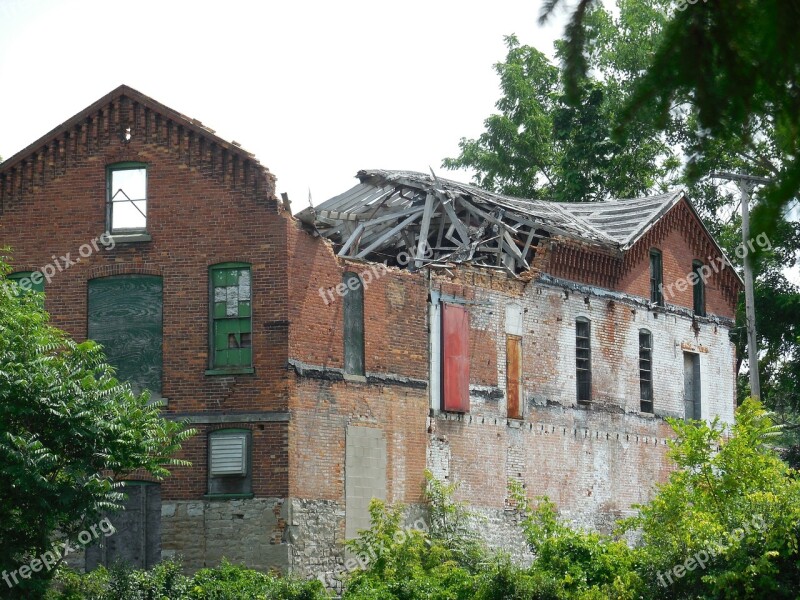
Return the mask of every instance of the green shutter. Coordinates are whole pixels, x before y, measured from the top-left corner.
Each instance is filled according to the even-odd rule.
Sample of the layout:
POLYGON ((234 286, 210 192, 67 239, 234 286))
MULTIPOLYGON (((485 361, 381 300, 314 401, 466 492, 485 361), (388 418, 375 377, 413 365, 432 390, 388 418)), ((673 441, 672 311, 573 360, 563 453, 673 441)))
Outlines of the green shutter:
POLYGON ((122 275, 89 280, 88 337, 103 345, 109 363, 117 369, 117 376, 120 380, 129 381, 136 392, 146 389, 150 390, 154 397, 160 397, 162 388, 162 298, 163 294, 161 277, 145 275, 122 275))

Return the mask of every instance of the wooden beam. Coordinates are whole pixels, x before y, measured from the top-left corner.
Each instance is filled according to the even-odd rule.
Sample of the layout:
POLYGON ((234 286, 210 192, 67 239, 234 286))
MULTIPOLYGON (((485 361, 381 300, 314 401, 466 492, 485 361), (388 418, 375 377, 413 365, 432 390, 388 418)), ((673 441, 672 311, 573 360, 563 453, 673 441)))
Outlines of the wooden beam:
MULTIPOLYGON (((448 198, 443 200, 440 195, 440 202, 451 222, 462 239, 462 243, 466 245, 471 242, 467 228, 458 217, 452 205, 454 200, 448 198)), ((447 236, 450 240, 449 235, 447 236)))
POLYGON ((387 232, 358 253, 355 258, 363 258, 373 250, 405 228, 421 216, 422 210, 413 214, 387 232))
POLYGON ((338 256, 346 256, 346 255, 350 248, 354 243, 360 236, 365 228, 365 226, 362 222, 349 237, 338 253, 338 256))
POLYGON ((422 265, 422 261, 425 251, 425 246, 428 245, 428 237, 430 226, 431 217, 435 200, 434 194, 428 192, 426 199, 416 253, 415 267, 419 269, 422 265))

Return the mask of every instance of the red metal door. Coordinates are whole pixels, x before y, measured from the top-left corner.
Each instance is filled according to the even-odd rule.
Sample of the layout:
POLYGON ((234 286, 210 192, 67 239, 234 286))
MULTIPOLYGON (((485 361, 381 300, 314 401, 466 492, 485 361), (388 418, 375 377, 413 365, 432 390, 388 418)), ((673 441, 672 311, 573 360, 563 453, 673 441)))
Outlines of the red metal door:
POLYGON ((442 338, 443 366, 442 382, 443 386, 443 407, 445 411, 464 412, 469 412, 469 314, 465 307, 451 304, 443 304, 442 338))

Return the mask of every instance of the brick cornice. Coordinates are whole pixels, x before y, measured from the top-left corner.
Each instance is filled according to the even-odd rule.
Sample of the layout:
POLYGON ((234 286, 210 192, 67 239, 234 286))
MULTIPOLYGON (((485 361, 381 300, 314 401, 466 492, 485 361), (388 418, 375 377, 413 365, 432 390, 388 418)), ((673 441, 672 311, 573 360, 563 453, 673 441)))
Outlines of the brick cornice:
POLYGON ((197 167, 223 184, 244 194, 262 198, 278 205, 275 190, 275 178, 254 156, 237 145, 222 139, 200 122, 189 118, 131 88, 122 85, 54 129, 0 165, 0 215, 6 204, 23 196, 62 175, 81 158, 95 154, 102 149, 115 160, 136 159, 127 134, 138 143, 154 144, 177 156, 189 167, 197 167))

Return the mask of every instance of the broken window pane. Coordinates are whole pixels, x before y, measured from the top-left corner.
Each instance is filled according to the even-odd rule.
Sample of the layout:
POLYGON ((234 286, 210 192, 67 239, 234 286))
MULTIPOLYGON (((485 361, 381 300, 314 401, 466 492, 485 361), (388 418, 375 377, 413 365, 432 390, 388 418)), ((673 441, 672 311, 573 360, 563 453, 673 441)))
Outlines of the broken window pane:
POLYGON ((147 223, 147 169, 143 166, 129 167, 112 168, 109 173, 109 190, 108 194, 109 210, 109 226, 111 231, 130 230, 145 230, 147 223))
POLYGON ((210 275, 211 285, 211 305, 213 324, 211 344, 211 368, 246 368, 252 366, 251 285, 251 276, 249 266, 238 264, 225 264, 212 267, 210 275))

